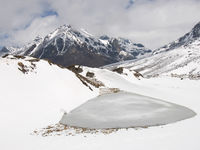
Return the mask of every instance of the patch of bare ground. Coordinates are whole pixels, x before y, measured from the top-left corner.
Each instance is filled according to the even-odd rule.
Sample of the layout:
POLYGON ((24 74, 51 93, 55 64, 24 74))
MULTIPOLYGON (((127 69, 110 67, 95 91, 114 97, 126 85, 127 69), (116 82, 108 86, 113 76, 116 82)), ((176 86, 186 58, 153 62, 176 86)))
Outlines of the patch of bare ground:
POLYGON ((143 77, 143 75, 141 73, 137 72, 135 72, 134 75, 136 77, 143 77))
POLYGON ((93 91, 93 90, 90 85, 86 82, 83 76, 79 74, 76 74, 77 78, 86 86, 92 91, 93 91))
POLYGON ((135 71, 134 76, 140 80, 140 77, 144 78, 144 76, 140 73, 137 71, 135 71))
POLYGON ((22 62, 18 62, 18 67, 19 65, 18 69, 25 74, 28 73, 29 69, 28 71, 26 64, 25 66, 22 62))
MULTIPOLYGON (((119 68, 115 68, 111 71, 116 72, 119 74, 127 75, 128 74, 124 73, 124 68, 122 67, 117 67, 119 68)), ((134 71, 133 75, 138 79, 140 80, 140 77, 144 78, 144 77, 139 71, 133 70, 132 71, 134 71)), ((130 71, 132 70, 128 70, 130 71)))
POLYGON ((93 91, 91 87, 91 86, 95 86, 93 87, 98 88, 100 87, 105 85, 104 84, 96 79, 89 79, 81 75, 76 73, 76 75, 82 83, 86 86, 92 91, 93 91))
POLYGON ((180 78, 182 80, 188 78, 191 80, 200 80, 200 74, 180 74, 182 75, 171 73, 171 77, 178 78, 180 78))
POLYGON ((99 95, 107 94, 116 93, 120 92, 120 89, 116 88, 100 88, 99 93, 99 95))
POLYGON ((120 129, 91 129, 75 127, 72 127, 60 124, 54 124, 56 125, 52 125, 45 127, 47 128, 38 129, 40 130, 35 130, 30 134, 35 135, 46 137, 49 136, 62 136, 60 135, 69 136, 73 136, 81 134, 103 134, 105 135, 113 133, 118 131, 120 129))
POLYGON ((95 74, 91 72, 87 72, 86 75, 86 77, 80 74, 81 72, 82 74, 83 70, 80 65, 72 65, 66 68, 68 69, 75 73, 75 74, 80 81, 92 91, 93 91, 91 86, 95 86, 93 87, 98 88, 104 86, 105 86, 102 82, 97 80, 97 79, 94 78, 95 74))
POLYGON ((135 129, 135 130, 146 129, 148 128, 148 126, 140 127, 121 128, 101 129, 91 129, 87 128, 73 127, 60 124, 56 124, 54 125, 50 125, 44 128, 34 130, 31 134, 32 135, 45 137, 52 136, 69 136, 84 135, 84 137, 86 137, 85 135, 87 134, 94 135, 98 135, 100 134, 107 135, 118 132, 118 131, 123 130, 135 129))
POLYGON ((89 72, 89 70, 86 74, 86 77, 93 78, 95 74, 93 72, 89 72))
POLYGON ((72 66, 68 66, 67 69, 71 70, 73 72, 78 74, 83 72, 83 70, 80 65, 70 65, 72 66))
POLYGON ((27 74, 31 71, 32 73, 33 71, 36 67, 36 63, 35 65, 32 61, 30 65, 31 66, 26 65, 21 62, 18 62, 18 71, 19 69, 22 73, 27 74))
POLYGON ((19 55, 14 55, 15 58, 20 59, 25 59, 27 57, 19 55))
POLYGON ((8 58, 11 59, 25 59, 26 57, 25 56, 17 55, 11 55, 7 54, 4 56, 2 57, 5 58, 9 56, 12 56, 8 58))
POLYGON ((90 89, 91 90, 92 90, 91 85, 97 88, 105 86, 102 82, 97 80, 98 79, 93 78, 95 79, 90 79, 83 76, 77 73, 76 74, 76 75, 84 85, 88 86, 90 89))
POLYGON ((118 67, 120 68, 116 68, 111 71, 116 72, 118 72, 116 73, 122 74, 124 69, 123 67, 118 67))

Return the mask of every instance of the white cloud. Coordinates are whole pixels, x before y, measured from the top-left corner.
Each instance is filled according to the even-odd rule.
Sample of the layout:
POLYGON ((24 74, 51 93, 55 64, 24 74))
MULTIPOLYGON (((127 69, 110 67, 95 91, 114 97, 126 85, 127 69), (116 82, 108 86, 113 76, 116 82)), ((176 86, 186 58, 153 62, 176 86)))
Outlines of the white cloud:
POLYGON ((54 15, 52 16, 48 16, 44 18, 40 17, 37 18, 32 21, 30 26, 28 28, 16 31, 11 34, 12 40, 11 38, 9 43, 12 43, 14 45, 22 45, 31 41, 37 36, 42 36, 42 37, 46 36, 46 34, 51 32, 55 29, 56 29, 59 24, 56 16, 54 15))
POLYGON ((58 26, 64 24, 70 24, 79 28, 85 28, 90 32, 97 35, 106 34, 113 36, 119 36, 129 38, 136 42, 140 42, 151 48, 156 48, 174 40, 190 30, 196 23, 200 21, 200 0, 135 0, 133 6, 126 10, 129 0, 55 0, 15 0, 17 1, 7 0, 5 5, 0 5, 0 17, 1 21, 0 26, 0 34, 6 33, 11 35, 7 40, 1 40, 0 44, 1 46, 3 41, 6 45, 16 43, 24 43, 29 41, 39 34, 42 35, 48 34, 50 30, 54 29, 58 26), (55 16, 40 17, 41 14, 49 8, 57 12, 59 16, 55 16), (31 25, 26 28, 22 28, 29 24, 31 25), (13 30, 17 28, 19 30, 13 30))

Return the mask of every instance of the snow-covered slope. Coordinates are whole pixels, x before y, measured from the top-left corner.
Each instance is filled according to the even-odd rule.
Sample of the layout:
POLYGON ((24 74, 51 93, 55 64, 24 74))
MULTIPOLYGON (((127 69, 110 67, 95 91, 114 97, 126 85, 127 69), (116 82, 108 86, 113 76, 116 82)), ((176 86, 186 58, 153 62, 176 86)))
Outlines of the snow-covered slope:
POLYGON ((30 56, 38 58, 48 59, 55 63, 59 64, 63 66, 67 66, 75 64, 85 65, 95 67, 97 67, 116 62, 125 60, 136 59, 150 55, 151 51, 143 46, 142 44, 134 43, 132 41, 122 38, 112 38, 107 36, 103 36, 97 37, 90 34, 83 29, 76 29, 69 25, 63 25, 43 38, 38 37, 31 43, 21 48, 5 47, 2 52, 0 50, 0 56, 5 54, 5 50, 12 54, 17 55, 21 55, 30 56))
POLYGON ((124 74, 120 74, 103 69, 83 67, 83 72, 80 74, 85 77, 88 71, 94 74, 93 81, 99 80, 105 85, 101 88, 118 88, 123 91, 132 92, 142 95, 164 100, 170 102, 190 108, 196 112, 197 116, 187 120, 182 121, 172 124, 159 127, 154 127, 140 130, 136 129, 122 129, 115 133, 109 134, 96 133, 96 134, 85 133, 72 136, 73 131, 69 131, 71 136, 67 136, 59 130, 55 130, 56 136, 50 136, 44 137, 29 134, 36 129, 46 127, 58 123, 64 113, 59 110, 63 109, 68 112, 82 104, 88 100, 99 95, 99 89, 92 86, 93 91, 87 86, 72 72, 64 68, 61 68, 46 61, 34 59, 29 57, 23 58, 19 58, 11 56, 4 58, 0 58, 0 72, 1 76, 0 81, 0 116, 1 120, 0 127, 0 149, 7 150, 18 149, 23 150, 48 149, 46 150, 68 149, 73 150, 86 149, 90 150, 111 149, 119 150, 124 149, 130 150, 135 149, 142 150, 151 149, 155 150, 166 149, 175 150, 179 149, 186 150, 190 149, 195 150, 199 150, 200 145, 199 142, 200 136, 199 131, 200 121, 199 112, 200 114, 199 96, 200 82, 187 79, 183 80, 172 78, 157 78, 147 79, 143 78, 137 79, 133 75, 129 70, 124 70, 124 74))
MULTIPOLYGON (((46 104, 48 108, 54 110, 59 111, 66 103, 66 112, 67 111, 78 106, 79 105, 89 98, 96 96, 98 92, 95 87, 91 90, 81 82, 81 81, 76 75, 76 74, 69 70, 64 68, 60 68, 59 66, 51 64, 50 62, 29 57, 23 57, 19 58, 10 55, 5 58, 0 58, 1 90, 4 94, 1 94, 1 101, 7 101, 7 104, 9 104, 8 100, 12 100, 14 104, 10 105, 11 109, 15 107, 15 103, 30 103, 29 107, 26 108, 24 108, 24 111, 30 109, 30 107, 37 108, 37 110, 42 109, 42 104, 46 104), (49 102, 56 103, 53 105, 48 105, 49 102), (74 102, 70 104, 67 104, 70 101, 74 102), (39 104, 41 104, 41 108, 39 104)), ((17 111, 18 111, 18 108, 13 109, 17 111)), ((50 114, 47 116, 51 117, 50 114)), ((54 115, 51 113, 52 117, 54 115)))
POLYGON ((182 37, 178 40, 164 47, 154 51, 152 56, 136 61, 129 61, 119 64, 115 64, 108 66, 107 67, 107 68, 118 67, 123 67, 128 68, 131 70, 135 70, 141 73, 145 76, 151 77, 153 76, 164 75, 168 75, 178 77, 187 77, 195 79, 199 79, 200 77, 200 23, 198 23, 192 30, 192 31, 188 33, 184 36, 182 37))

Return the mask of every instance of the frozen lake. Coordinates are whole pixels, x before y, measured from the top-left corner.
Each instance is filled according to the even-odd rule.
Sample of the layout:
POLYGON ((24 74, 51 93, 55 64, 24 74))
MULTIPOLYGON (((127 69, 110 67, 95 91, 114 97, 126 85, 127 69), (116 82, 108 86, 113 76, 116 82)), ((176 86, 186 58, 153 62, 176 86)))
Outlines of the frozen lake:
POLYGON ((122 91, 117 93, 109 94, 102 95, 90 100, 73 110, 68 114, 64 114, 60 122, 60 123, 65 125, 78 127, 95 129, 110 128, 119 128, 140 127, 147 127, 152 126, 163 125, 171 123, 190 118, 196 115, 196 113, 188 108, 179 105, 156 99, 132 93, 124 92, 122 91))

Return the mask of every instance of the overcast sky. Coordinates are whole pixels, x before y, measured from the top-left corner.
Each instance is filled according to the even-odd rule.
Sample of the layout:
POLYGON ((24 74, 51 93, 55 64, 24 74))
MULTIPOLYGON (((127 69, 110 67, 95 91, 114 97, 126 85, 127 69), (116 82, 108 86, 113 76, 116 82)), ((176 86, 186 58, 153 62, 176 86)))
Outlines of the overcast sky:
POLYGON ((130 38, 133 41, 143 43, 146 47, 154 49, 164 45, 176 39, 192 29, 191 28, 197 23, 200 22, 200 0, 0 0, 0 46, 22 45, 33 40, 37 35, 44 36, 61 25, 66 24, 70 24, 75 27, 79 28, 83 28, 94 35, 98 35, 107 34, 111 36, 130 38))

